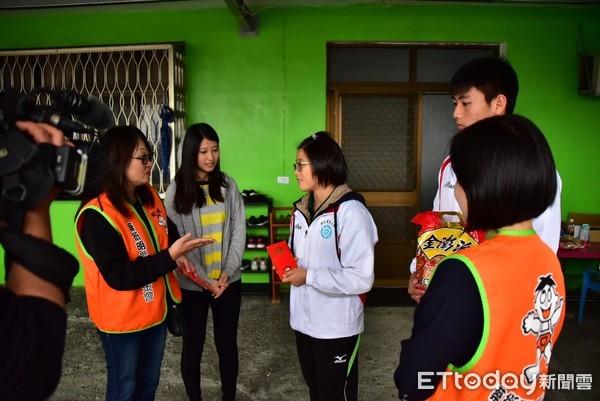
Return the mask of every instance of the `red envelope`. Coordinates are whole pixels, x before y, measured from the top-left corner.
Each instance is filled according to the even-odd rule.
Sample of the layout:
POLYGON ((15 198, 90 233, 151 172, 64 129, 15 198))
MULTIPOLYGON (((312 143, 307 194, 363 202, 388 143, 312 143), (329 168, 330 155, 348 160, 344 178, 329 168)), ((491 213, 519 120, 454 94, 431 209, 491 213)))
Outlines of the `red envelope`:
POLYGON ((281 241, 274 244, 267 246, 266 248, 276 272, 280 279, 282 279, 286 271, 294 269, 298 267, 293 255, 286 241, 281 241))
POLYGON ((197 275, 195 272, 189 272, 186 270, 182 268, 183 269, 180 269, 181 273, 187 277, 195 283, 204 288, 212 293, 216 292, 215 291, 211 284, 199 277, 197 275))

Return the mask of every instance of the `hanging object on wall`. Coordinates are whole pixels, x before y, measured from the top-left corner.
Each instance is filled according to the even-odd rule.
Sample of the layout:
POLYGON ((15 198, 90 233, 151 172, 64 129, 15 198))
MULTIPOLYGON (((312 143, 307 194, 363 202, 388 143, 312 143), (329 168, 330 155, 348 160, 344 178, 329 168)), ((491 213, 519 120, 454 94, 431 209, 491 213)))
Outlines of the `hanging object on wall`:
POLYGON ((164 104, 160 105, 159 112, 161 120, 160 135, 161 141, 160 139, 161 145, 160 149, 161 155, 161 168, 164 175, 169 169, 171 148, 172 132, 171 128, 170 123, 174 122, 174 113, 172 109, 164 104))

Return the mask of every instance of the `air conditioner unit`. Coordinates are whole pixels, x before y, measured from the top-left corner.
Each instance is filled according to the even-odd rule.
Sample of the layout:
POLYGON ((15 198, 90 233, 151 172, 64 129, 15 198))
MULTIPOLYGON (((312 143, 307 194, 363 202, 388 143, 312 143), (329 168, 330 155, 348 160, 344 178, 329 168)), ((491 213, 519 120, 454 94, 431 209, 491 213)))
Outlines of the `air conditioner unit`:
POLYGON ((593 54, 591 55, 580 55, 579 78, 579 94, 589 96, 600 96, 600 54, 593 54))

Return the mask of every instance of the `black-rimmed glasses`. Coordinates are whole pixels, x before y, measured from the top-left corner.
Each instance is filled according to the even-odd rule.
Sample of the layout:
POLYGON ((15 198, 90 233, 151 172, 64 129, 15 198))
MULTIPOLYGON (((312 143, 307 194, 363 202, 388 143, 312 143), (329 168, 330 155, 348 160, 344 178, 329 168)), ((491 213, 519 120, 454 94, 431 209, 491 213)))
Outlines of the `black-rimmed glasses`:
POLYGON ((294 170, 299 172, 300 171, 301 171, 303 165, 308 165, 312 164, 310 162, 306 162, 296 161, 293 165, 294 170))
POLYGON ((148 154, 146 155, 137 157, 133 157, 133 156, 130 158, 140 160, 144 166, 145 166, 152 163, 153 161, 153 156, 152 154, 148 154))

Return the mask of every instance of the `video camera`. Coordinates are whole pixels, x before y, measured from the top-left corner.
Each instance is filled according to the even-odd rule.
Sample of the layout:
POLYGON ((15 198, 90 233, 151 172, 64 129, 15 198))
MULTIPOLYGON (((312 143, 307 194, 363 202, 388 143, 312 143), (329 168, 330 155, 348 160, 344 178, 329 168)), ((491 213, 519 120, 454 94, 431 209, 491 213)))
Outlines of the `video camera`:
POLYGON ((51 90, 42 88, 23 94, 10 89, 0 93, 0 203, 6 202, 26 209, 31 209, 44 199, 53 186, 58 186, 67 197, 80 195, 101 178, 104 161, 106 157, 104 146, 99 142, 99 136, 107 129, 114 125, 114 117, 110 108, 93 96, 86 98, 73 91, 67 90, 51 90), (48 123, 60 129, 75 146, 64 146, 58 147, 43 143, 34 143, 29 136, 15 127, 15 122, 20 120, 48 123), (49 106, 39 104, 44 96, 51 101, 49 106), (74 134, 78 137, 87 137, 91 140, 75 139, 74 134))

